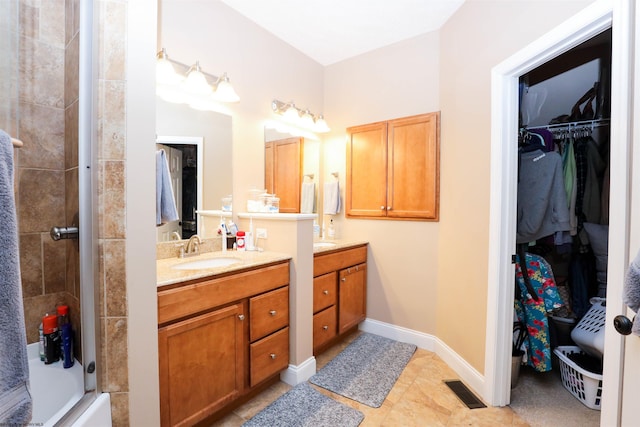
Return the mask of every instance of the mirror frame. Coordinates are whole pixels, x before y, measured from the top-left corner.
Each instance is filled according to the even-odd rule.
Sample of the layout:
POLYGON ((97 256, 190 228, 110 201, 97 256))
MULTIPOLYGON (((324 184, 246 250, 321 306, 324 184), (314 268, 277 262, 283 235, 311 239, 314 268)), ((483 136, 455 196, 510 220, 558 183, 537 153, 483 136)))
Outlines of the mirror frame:
MULTIPOLYGON (((197 167, 198 173, 196 174, 197 178, 197 196, 196 211, 203 211, 203 180, 204 164, 203 137, 181 136, 156 136, 156 143, 162 144, 185 145, 196 145, 197 157, 197 167)), ((202 222, 200 216, 197 216, 197 234, 201 236, 202 222)), ((180 212, 181 221, 182 219, 182 212, 180 212)))

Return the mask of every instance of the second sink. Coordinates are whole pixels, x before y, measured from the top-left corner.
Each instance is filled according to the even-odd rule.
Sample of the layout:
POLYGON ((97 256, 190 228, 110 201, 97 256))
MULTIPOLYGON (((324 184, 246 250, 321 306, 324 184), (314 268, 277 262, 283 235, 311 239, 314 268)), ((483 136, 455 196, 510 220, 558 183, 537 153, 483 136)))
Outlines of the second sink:
POLYGON ((336 246, 336 243, 330 242, 316 242, 314 243, 313 244, 314 248, 324 248, 336 246))
POLYGON ((221 257, 217 258, 213 258, 197 260, 186 262, 181 263, 173 266, 170 268, 181 270, 193 270, 213 268, 219 267, 223 267, 227 266, 241 262, 241 258, 227 257, 221 257))

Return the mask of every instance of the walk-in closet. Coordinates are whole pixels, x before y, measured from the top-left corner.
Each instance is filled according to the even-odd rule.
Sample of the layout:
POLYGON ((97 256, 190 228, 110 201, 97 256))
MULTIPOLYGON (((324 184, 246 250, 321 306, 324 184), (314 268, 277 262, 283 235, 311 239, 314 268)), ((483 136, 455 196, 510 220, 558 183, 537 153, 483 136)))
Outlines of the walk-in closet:
POLYGON ((575 425, 586 426, 599 424, 607 285, 607 258, 609 211, 610 94, 611 90, 611 30, 608 30, 522 76, 519 87, 518 182, 515 272, 515 287, 511 405, 516 412, 533 425, 575 425))

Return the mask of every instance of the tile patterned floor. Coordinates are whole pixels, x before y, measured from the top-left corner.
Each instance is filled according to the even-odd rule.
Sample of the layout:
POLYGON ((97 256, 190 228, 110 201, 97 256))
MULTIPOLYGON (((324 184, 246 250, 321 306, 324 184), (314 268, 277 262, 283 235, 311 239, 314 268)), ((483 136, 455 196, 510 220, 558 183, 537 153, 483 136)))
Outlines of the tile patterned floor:
MULTIPOLYGON (((431 426, 514 426, 522 427, 529 426, 508 407, 494 408, 468 409, 450 390, 442 380, 457 379, 457 375, 434 353, 422 349, 418 349, 403 372, 380 408, 372 408, 313 385, 315 389, 337 401, 361 411, 366 416, 360 427, 386 426, 390 427, 431 426)), ((291 388, 288 384, 279 382, 216 423, 211 427, 238 427, 291 388)), ((356 332, 341 342, 317 357, 316 363, 318 371, 346 347, 360 333, 356 332)))

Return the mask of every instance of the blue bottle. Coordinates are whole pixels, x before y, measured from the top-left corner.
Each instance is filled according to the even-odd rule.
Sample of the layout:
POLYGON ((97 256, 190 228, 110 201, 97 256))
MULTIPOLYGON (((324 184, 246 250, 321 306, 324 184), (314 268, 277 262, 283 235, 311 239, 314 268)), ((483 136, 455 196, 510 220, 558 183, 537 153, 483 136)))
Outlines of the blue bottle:
POLYGON ((73 344, 73 331, 70 323, 62 324, 61 335, 61 343, 63 363, 63 368, 70 368, 74 365, 73 344))

